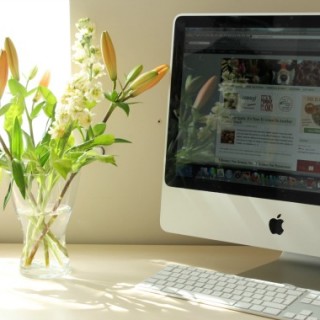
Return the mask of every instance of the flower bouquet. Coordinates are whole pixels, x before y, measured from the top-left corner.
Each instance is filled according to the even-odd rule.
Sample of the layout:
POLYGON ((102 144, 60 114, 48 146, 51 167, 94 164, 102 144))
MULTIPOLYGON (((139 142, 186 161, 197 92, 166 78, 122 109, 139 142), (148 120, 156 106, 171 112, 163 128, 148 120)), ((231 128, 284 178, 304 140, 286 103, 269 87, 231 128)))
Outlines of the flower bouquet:
POLYGON ((122 109, 128 116, 132 104, 131 100, 157 84, 168 71, 168 65, 162 65, 143 73, 143 65, 137 65, 125 77, 123 81, 118 80, 116 53, 108 32, 102 32, 99 46, 95 46, 95 25, 87 18, 79 20, 76 25, 77 31, 73 48, 73 62, 79 65, 79 72, 73 76, 59 100, 49 88, 50 72, 46 71, 41 78, 37 80, 38 68, 34 67, 23 80, 20 76, 18 55, 14 44, 10 38, 5 38, 4 49, 0 51, 0 116, 3 123, 3 129, 0 134, 0 167, 9 174, 10 182, 3 203, 5 208, 12 194, 16 209, 24 234, 24 246, 22 252, 20 269, 23 274, 34 277, 55 277, 67 273, 69 261, 65 240, 65 229, 72 210, 73 190, 78 174, 82 168, 96 161, 116 165, 115 156, 107 153, 107 147, 115 143, 124 143, 129 141, 116 137, 107 131, 107 123, 115 109, 122 109), (99 121, 95 121, 94 109, 103 102, 107 102, 103 118, 99 121), (105 91, 100 79, 107 75, 111 82, 111 89, 105 91), (43 130, 39 137, 36 133, 41 125, 43 130))

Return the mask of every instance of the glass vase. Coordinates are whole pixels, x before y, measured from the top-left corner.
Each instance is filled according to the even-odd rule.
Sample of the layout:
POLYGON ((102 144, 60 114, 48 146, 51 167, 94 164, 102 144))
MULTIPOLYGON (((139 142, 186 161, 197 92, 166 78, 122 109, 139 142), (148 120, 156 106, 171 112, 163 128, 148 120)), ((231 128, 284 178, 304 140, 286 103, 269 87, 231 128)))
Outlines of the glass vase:
POLYGON ((69 273, 70 261, 66 244, 66 234, 67 228, 72 211, 77 185, 77 179, 73 179, 75 175, 66 180, 57 175, 58 174, 42 174, 25 176, 25 196, 23 197, 19 188, 15 185, 13 188, 13 201, 15 209, 23 231, 23 246, 20 261, 20 271, 22 275, 34 278, 48 279, 61 277, 69 273))

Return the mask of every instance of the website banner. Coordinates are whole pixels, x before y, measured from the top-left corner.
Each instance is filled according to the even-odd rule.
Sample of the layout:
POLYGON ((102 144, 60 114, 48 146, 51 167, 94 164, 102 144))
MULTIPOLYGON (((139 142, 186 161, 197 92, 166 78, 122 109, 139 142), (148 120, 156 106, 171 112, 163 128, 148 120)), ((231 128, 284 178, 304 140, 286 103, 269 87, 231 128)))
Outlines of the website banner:
POLYGON ((313 84, 318 79, 310 79, 309 69, 310 65, 320 66, 319 62, 301 61, 290 61, 290 67, 285 65, 283 61, 276 60, 224 59, 222 63, 222 83, 220 91, 220 99, 225 110, 219 121, 218 125, 215 155, 218 163, 254 167, 275 170, 284 170, 320 173, 320 151, 319 147, 320 141, 320 89, 313 84), (264 73, 265 77, 261 78, 258 71, 262 66, 269 69, 264 73), (265 76, 269 71, 270 77, 265 76), (304 78, 303 73, 309 75, 304 78), (232 77, 234 81, 227 81, 232 77), (233 73, 231 77, 230 69, 233 73))

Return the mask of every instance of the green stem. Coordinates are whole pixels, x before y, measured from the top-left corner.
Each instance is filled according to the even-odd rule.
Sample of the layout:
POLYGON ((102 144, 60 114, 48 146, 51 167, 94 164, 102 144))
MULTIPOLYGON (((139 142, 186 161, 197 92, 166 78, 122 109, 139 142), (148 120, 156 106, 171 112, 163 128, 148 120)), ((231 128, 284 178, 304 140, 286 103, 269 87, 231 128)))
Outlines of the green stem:
MULTIPOLYGON (((30 116, 26 106, 25 105, 25 109, 28 123, 29 127, 29 129, 31 140, 33 144, 34 146, 35 144, 34 133, 33 131, 32 120, 30 116)), ((33 110, 34 104, 34 103, 33 101, 32 108, 33 110)))
POLYGON ((13 158, 13 157, 11 153, 5 143, 1 135, 0 136, 0 143, 4 151, 12 162, 13 158))
POLYGON ((30 266, 32 263, 36 253, 39 248, 41 242, 43 243, 44 251, 45 264, 49 267, 50 261, 49 249, 51 250, 57 259, 58 262, 61 263, 60 252, 65 256, 68 257, 68 253, 66 248, 54 234, 50 230, 44 220, 43 216, 39 217, 38 219, 32 216, 29 221, 27 229, 28 233, 26 237, 23 253, 24 259, 24 266, 30 266), (41 221, 42 230, 41 236, 37 239, 36 243, 31 247, 36 231, 39 232, 41 229, 39 226, 39 221, 41 221), (46 229, 46 233, 42 232, 46 229))
POLYGON ((47 239, 44 239, 43 242, 44 250, 45 264, 47 268, 50 264, 49 248, 49 244, 47 239))
POLYGON ((103 120, 104 123, 106 123, 115 109, 116 107, 117 106, 112 103, 108 111, 103 120))
MULTIPOLYGON (((39 247, 41 243, 44 239, 50 232, 50 228, 53 223, 54 223, 58 216, 58 214, 54 214, 50 219, 46 225, 44 222, 43 228, 41 234, 33 246, 30 253, 27 258, 26 261, 26 265, 31 265, 32 262, 39 247)), ((71 183, 77 174, 78 173, 73 173, 69 178, 66 183, 62 191, 61 192, 59 197, 53 208, 53 212, 55 212, 58 208, 60 206, 61 202, 71 183)), ((59 248, 59 240, 55 238, 55 241, 59 248)))
POLYGON ((77 173, 77 172, 71 174, 64 187, 62 190, 60 195, 58 199, 53 208, 53 212, 57 210, 60 205, 63 198, 68 189, 72 182, 75 177, 76 177, 77 173))

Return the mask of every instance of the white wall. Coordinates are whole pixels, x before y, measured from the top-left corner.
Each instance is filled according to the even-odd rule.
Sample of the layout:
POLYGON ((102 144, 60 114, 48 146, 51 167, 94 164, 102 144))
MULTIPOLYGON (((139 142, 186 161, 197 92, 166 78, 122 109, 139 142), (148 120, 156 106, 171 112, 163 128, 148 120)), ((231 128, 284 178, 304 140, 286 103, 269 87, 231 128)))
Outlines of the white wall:
MULTIPOLYGON (((117 113, 109 129, 119 136, 130 139, 133 144, 116 146, 112 151, 119 155, 117 168, 101 165, 93 165, 86 168, 82 175, 77 200, 68 233, 68 242, 139 243, 197 243, 194 239, 166 234, 159 227, 160 196, 163 162, 165 122, 165 113, 169 82, 169 75, 159 85, 139 99, 142 103, 132 108, 132 115, 128 118, 121 112, 117 113)), ((74 31, 74 24, 79 18, 88 16, 96 23, 98 34, 104 30, 108 30, 112 36, 118 57, 119 73, 123 74, 136 64, 143 63, 146 70, 162 63, 170 63, 170 50, 172 23, 175 16, 180 13, 215 12, 320 12, 320 0, 299 1, 295 0, 178 0, 70 0, 71 24, 72 36, 74 31)), ((19 226, 10 206, 5 214, 0 215, 0 241, 16 241, 20 239, 19 226)))

